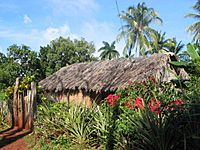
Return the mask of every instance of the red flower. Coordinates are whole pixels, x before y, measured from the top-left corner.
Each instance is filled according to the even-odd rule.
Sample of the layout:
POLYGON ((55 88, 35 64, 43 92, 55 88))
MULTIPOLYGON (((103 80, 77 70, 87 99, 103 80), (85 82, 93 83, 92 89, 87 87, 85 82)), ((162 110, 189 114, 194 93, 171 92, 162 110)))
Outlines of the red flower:
POLYGON ((149 107, 152 112, 156 111, 157 114, 160 114, 160 112, 159 108, 161 104, 160 100, 158 100, 156 101, 153 97, 152 99, 148 104, 149 107))
POLYGON ((177 105, 181 105, 185 103, 180 99, 177 99, 173 101, 169 103, 168 102, 167 109, 169 109, 171 107, 171 111, 172 110, 175 110, 175 108, 172 108, 171 106, 175 105, 179 106, 177 105))
POLYGON ((137 97, 134 103, 134 104, 138 110, 138 107, 140 109, 144 108, 143 99, 138 97, 137 97))
POLYGON ((128 81, 128 84, 131 85, 132 83, 132 81, 128 81))
POLYGON ((107 98, 107 102, 112 106, 114 106, 115 105, 117 100, 118 100, 120 96, 111 94, 109 94, 107 98))
POLYGON ((180 99, 176 99, 175 101, 176 105, 180 105, 184 104, 182 100, 180 99))
POLYGON ((180 99, 176 99, 176 100, 169 103, 168 106, 169 107, 172 105, 176 104, 177 105, 181 105, 185 103, 180 99))
POLYGON ((109 96, 108 94, 107 101, 110 105, 114 105, 114 100, 113 102, 114 96, 115 95, 111 94, 109 96))
POLYGON ((125 101, 124 106, 128 108, 133 109, 134 107, 132 104, 128 103, 127 104, 125 101))

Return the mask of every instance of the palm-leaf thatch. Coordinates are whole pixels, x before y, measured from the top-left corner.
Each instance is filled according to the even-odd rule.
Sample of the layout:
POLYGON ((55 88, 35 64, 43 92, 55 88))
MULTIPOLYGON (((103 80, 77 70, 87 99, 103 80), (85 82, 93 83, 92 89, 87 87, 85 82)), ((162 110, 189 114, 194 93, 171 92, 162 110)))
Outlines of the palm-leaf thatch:
POLYGON ((172 67, 169 63, 170 59, 170 55, 166 54, 155 54, 150 57, 142 57, 131 59, 122 58, 110 60, 105 60, 90 62, 78 63, 67 66, 62 68, 39 83, 43 90, 51 92, 57 92, 67 90, 80 90, 100 92, 113 91, 117 90, 120 87, 127 85, 127 82, 130 81, 142 82, 148 80, 149 77, 153 77, 160 82, 169 81, 172 79, 176 79, 177 74, 181 76, 181 78, 187 78, 187 73, 182 70, 177 73, 172 67))

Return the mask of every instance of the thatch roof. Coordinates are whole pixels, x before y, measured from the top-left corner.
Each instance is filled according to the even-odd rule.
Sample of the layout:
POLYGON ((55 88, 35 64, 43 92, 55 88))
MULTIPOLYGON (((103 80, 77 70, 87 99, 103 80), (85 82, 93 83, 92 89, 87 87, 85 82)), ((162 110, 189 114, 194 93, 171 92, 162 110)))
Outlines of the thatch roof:
POLYGON ((127 85, 127 81, 143 81, 148 80, 148 77, 154 77, 158 81, 164 82, 165 81, 170 81, 171 79, 175 79, 177 74, 183 78, 187 78, 187 73, 183 70, 179 70, 179 74, 169 64, 170 56, 166 54, 155 54, 150 57, 142 57, 131 59, 122 58, 110 60, 105 60, 90 62, 78 63, 67 66, 62 68, 39 83, 42 88, 47 91, 54 92, 65 90, 70 90, 83 89, 87 91, 90 90, 98 92, 103 91, 114 91, 118 88, 127 85))

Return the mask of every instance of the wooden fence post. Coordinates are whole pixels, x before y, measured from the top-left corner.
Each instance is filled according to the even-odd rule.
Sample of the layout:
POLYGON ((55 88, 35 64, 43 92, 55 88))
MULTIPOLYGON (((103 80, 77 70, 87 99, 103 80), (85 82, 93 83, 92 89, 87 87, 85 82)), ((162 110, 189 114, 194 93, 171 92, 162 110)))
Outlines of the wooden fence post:
POLYGON ((27 90, 27 98, 25 100, 25 119, 24 126, 26 130, 32 130, 33 128, 34 111, 34 107, 36 102, 36 86, 35 82, 31 82, 31 90, 27 90))
POLYGON ((24 91, 20 91, 23 93, 19 93, 18 91, 18 127, 19 129, 23 129, 24 127, 24 122, 23 124, 24 120, 24 93, 23 95, 24 91))
POLYGON ((19 97, 18 90, 20 82, 20 78, 18 78, 20 77, 16 78, 16 83, 14 88, 13 103, 13 116, 12 127, 18 127, 18 101, 19 97))
POLYGON ((31 117, 30 122, 31 128, 29 129, 33 129, 34 114, 36 107, 35 109, 36 105, 36 100, 37 96, 36 83, 35 82, 31 82, 31 91, 32 95, 31 102, 31 117))

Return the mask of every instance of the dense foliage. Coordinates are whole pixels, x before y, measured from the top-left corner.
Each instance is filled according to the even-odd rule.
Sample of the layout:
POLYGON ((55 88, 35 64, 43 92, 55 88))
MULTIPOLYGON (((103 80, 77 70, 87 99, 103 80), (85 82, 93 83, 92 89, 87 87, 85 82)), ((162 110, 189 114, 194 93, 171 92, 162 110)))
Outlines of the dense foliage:
POLYGON ((126 88, 118 90, 115 94, 110 94, 100 106, 94 104, 93 108, 87 108, 83 106, 78 106, 74 105, 69 107, 66 103, 53 103, 45 102, 39 106, 35 131, 37 136, 44 143, 52 142, 49 145, 50 149, 56 146, 54 143, 59 143, 60 147, 57 149, 64 147, 72 147, 76 145, 81 145, 84 150, 84 148, 95 149, 99 148, 106 149, 161 149, 159 150, 168 149, 182 149, 185 147, 192 149, 197 149, 200 135, 199 124, 200 126, 200 114, 199 103, 193 102, 187 99, 180 89, 177 89, 172 83, 164 84, 155 83, 152 78, 151 81, 146 83, 133 83, 129 81, 126 88))
MULTIPOLYGON (((37 98, 42 102, 38 107, 35 123, 34 137, 38 140, 36 145, 32 145, 37 149, 106 149, 110 150, 117 149, 170 150, 183 149, 200 149, 200 93, 200 76, 199 21, 190 26, 187 30, 194 35, 193 39, 194 43, 187 44, 187 51, 182 52, 184 45, 181 41, 177 42, 175 38, 165 38, 165 33, 159 32, 149 26, 155 21, 162 22, 155 10, 146 6, 144 2, 135 6, 129 7, 127 11, 123 11, 119 16, 127 24, 121 28, 119 39, 125 38, 126 43, 124 53, 125 57, 133 56, 132 49, 136 50, 138 55, 150 55, 153 53, 173 52, 178 60, 170 62, 177 67, 183 68, 189 73, 189 80, 185 81, 176 80, 179 82, 173 83, 157 83, 153 77, 149 77, 149 82, 135 83, 127 80, 127 87, 120 89, 103 100, 101 106, 94 103, 92 108, 74 105, 70 106, 65 103, 54 103, 47 101, 43 95, 37 98)), ((8 126, 6 118, 8 112, 4 108, 5 104, 10 104, 8 100, 12 100, 13 87, 16 77, 25 77, 20 86, 19 90, 30 89, 30 82, 34 80, 39 81, 49 75, 60 69, 61 67, 75 63, 97 60, 93 55, 95 48, 93 44, 86 41, 85 39, 76 40, 66 39, 61 37, 52 41, 46 46, 41 47, 38 53, 31 50, 27 45, 11 45, 7 50, 7 54, 0 53, 0 102, 1 106, 0 111, 0 130, 8 126)), ((119 57, 119 53, 115 49, 115 42, 110 43, 103 41, 104 46, 99 49, 101 59, 110 59, 119 57)), ((189 17, 199 18, 199 0, 193 8, 197 11, 197 14, 188 14, 189 17)))
POLYGON ((25 77, 21 86, 22 88, 26 88, 26 86, 29 86, 29 82, 33 80, 37 82, 43 79, 47 76, 53 73, 62 67, 75 63, 89 61, 98 60, 93 55, 95 48, 93 44, 88 42, 84 39, 76 40, 78 39, 72 40, 69 38, 66 39, 62 37, 59 38, 54 40, 49 44, 45 47, 41 47, 38 53, 32 50, 28 46, 24 45, 19 46, 15 44, 11 45, 7 50, 7 54, 0 53, 0 104, 3 103, 0 109, 0 116, 2 124, 5 119, 6 115, 9 111, 5 107, 5 104, 7 104, 9 108, 10 106, 12 98, 8 96, 13 94, 13 86, 17 77, 25 77))
POLYGON ((88 42, 85 39, 77 40, 78 39, 72 40, 69 38, 66 39, 62 37, 58 38, 58 39, 51 41, 51 43, 46 46, 40 48, 39 57, 41 66, 41 70, 43 74, 43 77, 45 77, 53 73, 58 70, 62 67, 75 63, 90 61, 97 60, 92 54, 95 52, 95 48, 93 44, 88 42))

